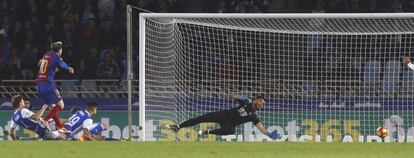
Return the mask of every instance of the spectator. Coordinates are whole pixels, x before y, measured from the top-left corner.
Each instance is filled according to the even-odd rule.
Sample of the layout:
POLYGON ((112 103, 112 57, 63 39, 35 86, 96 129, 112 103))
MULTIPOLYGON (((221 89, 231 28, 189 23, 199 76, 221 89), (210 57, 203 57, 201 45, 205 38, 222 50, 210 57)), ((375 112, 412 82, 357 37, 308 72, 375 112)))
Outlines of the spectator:
POLYGON ((34 73, 37 66, 36 59, 37 59, 33 54, 33 50, 29 42, 24 44, 24 49, 22 54, 20 58, 21 60, 21 64, 22 74, 24 79, 33 79, 28 77, 30 76, 28 74, 34 73))
POLYGON ((3 57, 0 57, 0 74, 3 74, 1 75, 0 75, 0 79, 4 79, 8 77, 5 75, 8 70, 7 69, 7 64, 5 60, 4 61, 3 57))
POLYGON ((110 21, 106 21, 102 23, 100 28, 102 31, 102 35, 100 39, 101 40, 100 44, 103 45, 113 47, 115 47, 115 43, 114 41, 115 37, 114 30, 112 26, 113 25, 110 21))
POLYGON ((6 77, 3 79, 7 79, 14 80, 22 78, 21 75, 20 70, 15 63, 16 62, 12 60, 8 62, 6 69, 3 74, 6 77))
POLYGON ((120 73, 118 64, 115 62, 113 57, 111 54, 107 54, 106 53, 105 58, 101 63, 99 63, 97 70, 97 77, 101 79, 118 79, 119 77, 119 73, 120 73))
MULTIPOLYGON (((51 41, 60 40, 64 41, 64 51, 71 50, 67 55, 74 54, 72 55, 81 58, 73 58, 73 62, 77 65, 84 65, 81 69, 85 72, 81 75, 91 78, 96 77, 97 67, 100 57, 103 61, 107 54, 112 57, 119 56, 113 48, 120 50, 126 49, 126 5, 130 4, 134 6, 154 12, 235 12, 244 13, 269 12, 269 7, 272 6, 270 12, 281 12, 285 11, 308 12, 398 12, 414 10, 414 3, 408 0, 328 0, 307 1, 305 0, 293 0, 289 1, 285 0, 142 0, 132 1, 122 0, 118 1, 114 0, 68 0, 26 1, 6 0, 0 2, 0 27, 7 36, 7 40, 0 39, 0 57, 2 57, 3 68, 9 67, 8 62, 13 60, 18 69, 23 72, 21 77, 29 78, 36 73, 28 68, 35 69, 38 59, 43 55, 38 52, 44 53, 49 50, 49 45, 51 41), (88 64, 92 61, 85 61, 86 59, 91 60, 96 64, 88 64), (11 50, 18 53, 12 55, 11 50)), ((117 59, 111 59, 116 63, 125 65, 125 58, 117 59)), ((141 11, 134 10, 134 15, 141 11)), ((134 33, 134 40, 138 39, 134 33)), ((133 26, 139 26, 135 22, 133 26)), ((136 43, 139 41, 132 41, 136 43)))
POLYGON ((92 8, 90 4, 86 4, 85 7, 84 12, 83 10, 81 21, 81 25, 87 25, 88 23, 88 22, 96 20, 95 19, 95 15, 92 10, 92 8))
POLYGON ((83 29, 82 34, 82 42, 84 47, 81 48, 99 47, 98 46, 98 40, 100 35, 99 30, 100 29, 96 28, 96 22, 92 20, 89 20, 88 23, 87 27, 83 29))
POLYGON ((114 17, 115 3, 115 1, 113 0, 99 0, 98 5, 99 15, 99 19, 100 17, 101 21, 105 19, 106 20, 110 20, 112 21, 114 17))
POLYGON ((7 37, 6 33, 4 29, 0 29, 0 57, 4 59, 8 59, 9 57, 9 50, 7 37))
POLYGON ((10 13, 9 10, 9 4, 7 0, 5 0, 1 2, 0 5, 0 15, 8 15, 10 13))
POLYGON ((89 52, 85 59, 83 59, 80 63, 80 73, 83 78, 92 79, 96 78, 97 67, 99 63, 98 54, 97 50, 95 48, 91 48, 89 51, 89 52))
POLYGON ((244 1, 233 1, 232 4, 234 3, 234 6, 233 11, 236 12, 242 13, 246 13, 246 11, 244 1))

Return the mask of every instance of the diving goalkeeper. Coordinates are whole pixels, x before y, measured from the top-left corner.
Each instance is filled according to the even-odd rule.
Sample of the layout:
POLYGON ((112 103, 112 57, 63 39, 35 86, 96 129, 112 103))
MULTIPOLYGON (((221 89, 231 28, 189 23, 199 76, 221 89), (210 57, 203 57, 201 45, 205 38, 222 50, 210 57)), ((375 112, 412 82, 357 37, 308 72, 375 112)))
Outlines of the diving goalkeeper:
POLYGON ((414 70, 414 63, 413 65, 409 57, 405 56, 404 58, 403 56, 403 64, 407 65, 411 70, 414 70))
POLYGON ((262 133, 274 140, 279 139, 280 135, 275 131, 269 133, 255 112, 263 107, 266 99, 262 96, 258 96, 253 99, 249 97, 245 96, 241 96, 233 93, 230 97, 235 100, 239 102, 239 106, 229 109, 213 112, 187 120, 178 125, 166 125, 166 127, 173 131, 178 132, 182 128, 193 126, 197 124, 207 122, 211 122, 218 123, 221 128, 219 129, 200 131, 198 133, 199 136, 204 136, 209 134, 220 135, 225 135, 234 134, 236 126, 248 122, 253 122, 260 131, 262 133))

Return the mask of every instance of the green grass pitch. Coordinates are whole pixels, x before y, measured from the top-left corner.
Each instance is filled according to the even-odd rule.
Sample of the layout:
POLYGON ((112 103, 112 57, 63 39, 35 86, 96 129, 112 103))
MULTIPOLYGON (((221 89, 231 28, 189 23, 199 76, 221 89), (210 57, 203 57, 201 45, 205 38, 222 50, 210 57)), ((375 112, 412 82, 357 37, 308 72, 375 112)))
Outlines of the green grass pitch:
POLYGON ((99 142, 45 141, 0 141, 0 158, 79 158, 83 157, 96 158, 170 158, 252 158, 295 158, 299 157, 310 158, 385 158, 395 157, 397 158, 414 157, 414 143, 319 143, 282 143, 260 142, 198 142, 99 142))

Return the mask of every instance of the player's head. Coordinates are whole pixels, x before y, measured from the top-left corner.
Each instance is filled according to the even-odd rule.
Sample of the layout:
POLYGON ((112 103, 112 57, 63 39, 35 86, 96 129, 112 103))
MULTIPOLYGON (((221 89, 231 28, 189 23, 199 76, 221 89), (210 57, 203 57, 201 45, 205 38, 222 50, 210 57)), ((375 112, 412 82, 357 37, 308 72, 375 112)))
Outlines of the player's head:
POLYGON ((253 101, 253 108, 254 110, 258 110, 262 108, 264 106, 265 102, 265 98, 263 96, 259 95, 255 97, 253 101))
POLYGON ((25 104, 24 107, 28 109, 33 109, 33 107, 30 102, 30 99, 26 97, 23 98, 25 104))
POLYGON ((70 110, 71 115, 72 114, 76 113, 76 112, 81 110, 81 107, 79 106, 73 106, 70 110))
POLYGON ((14 109, 16 109, 23 108, 25 105, 23 97, 20 95, 16 95, 12 97, 12 105, 14 109))
POLYGON ((50 47, 51 47, 51 50, 60 56, 62 55, 62 53, 63 43, 60 41, 56 41, 58 42, 53 42, 50 47))
POLYGON ((87 103, 87 107, 86 108, 89 113, 91 116, 96 114, 97 112, 97 103, 93 101, 91 101, 87 103))

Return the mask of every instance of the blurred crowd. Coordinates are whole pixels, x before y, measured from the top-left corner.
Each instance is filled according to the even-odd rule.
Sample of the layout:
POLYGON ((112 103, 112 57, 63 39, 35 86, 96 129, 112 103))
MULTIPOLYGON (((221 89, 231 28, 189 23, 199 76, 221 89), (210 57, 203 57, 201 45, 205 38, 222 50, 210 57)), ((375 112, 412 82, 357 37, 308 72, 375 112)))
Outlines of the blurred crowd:
MULTIPOLYGON (((0 7, 0 79, 24 79, 31 80, 35 78, 37 61, 49 50, 49 44, 54 41, 60 41, 64 43, 63 59, 71 66, 75 68, 76 74, 72 75, 59 74, 58 78, 95 79, 117 79, 126 77, 126 5, 130 4, 151 12, 200 12, 223 13, 257 13, 280 12, 399 12, 409 12, 414 10, 414 1, 408 0, 133 0, 129 1, 125 0, 1 0, 0 7)), ((135 53, 133 61, 137 62, 137 57, 135 53)))

